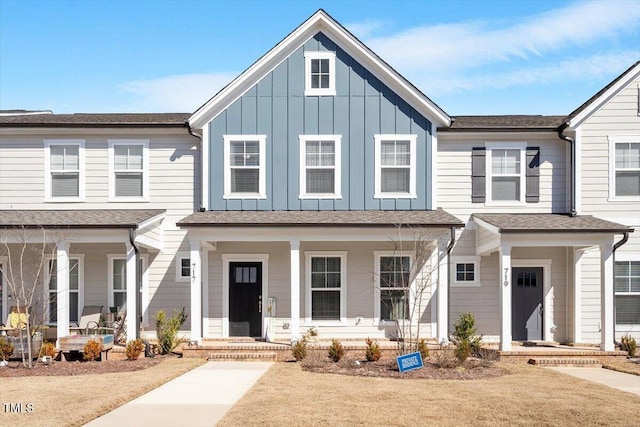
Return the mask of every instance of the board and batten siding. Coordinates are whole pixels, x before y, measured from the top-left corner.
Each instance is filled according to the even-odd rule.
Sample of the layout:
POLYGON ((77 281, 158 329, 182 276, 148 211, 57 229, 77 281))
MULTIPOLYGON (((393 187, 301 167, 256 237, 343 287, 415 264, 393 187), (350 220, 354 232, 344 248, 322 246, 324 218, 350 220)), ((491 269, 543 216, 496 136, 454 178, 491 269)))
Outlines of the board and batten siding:
POLYGON ((404 210, 431 209, 431 136, 432 124, 321 32, 303 45, 209 123, 210 209, 215 210, 404 210), (417 198, 412 199, 374 199, 374 134, 417 134, 416 183, 417 198), (266 135, 266 199, 224 200, 223 195, 224 174, 223 157, 223 135, 266 135), (299 199, 299 135, 341 135, 341 199, 299 199), (305 51, 332 51, 336 53, 336 96, 305 96, 305 51))

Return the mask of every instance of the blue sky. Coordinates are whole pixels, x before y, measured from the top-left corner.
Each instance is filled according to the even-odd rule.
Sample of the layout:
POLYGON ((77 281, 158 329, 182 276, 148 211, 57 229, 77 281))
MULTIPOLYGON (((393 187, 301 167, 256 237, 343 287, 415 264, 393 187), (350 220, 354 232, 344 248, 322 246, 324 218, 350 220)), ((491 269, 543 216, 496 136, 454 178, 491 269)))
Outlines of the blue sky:
POLYGON ((220 0, 88 1, 0 0, 0 109, 48 109, 58 113, 85 112, 192 112, 320 8, 324 9, 451 115, 479 114, 568 114, 640 58, 640 0, 552 1, 229 1, 220 0))

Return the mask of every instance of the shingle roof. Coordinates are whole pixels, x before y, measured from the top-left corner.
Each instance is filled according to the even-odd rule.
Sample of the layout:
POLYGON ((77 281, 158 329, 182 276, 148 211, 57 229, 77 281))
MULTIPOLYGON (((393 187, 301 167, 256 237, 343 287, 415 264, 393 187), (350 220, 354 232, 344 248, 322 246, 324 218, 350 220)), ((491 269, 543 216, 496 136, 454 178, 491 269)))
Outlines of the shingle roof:
POLYGON ((453 122, 449 128, 438 128, 440 132, 453 131, 489 131, 532 130, 553 131, 559 127, 563 122, 564 116, 521 115, 489 115, 487 116, 457 116, 453 117, 453 122))
POLYGON ((567 232, 571 233, 592 232, 623 233, 629 231, 634 231, 630 227, 591 216, 577 216, 573 217, 565 214, 473 214, 473 217, 481 220, 498 228, 500 233, 543 232, 548 233, 567 232))
POLYGON ((283 226, 287 225, 300 226, 392 226, 397 224, 428 227, 460 227, 465 225, 454 216, 442 210, 433 210, 431 211, 215 211, 197 212, 183 219, 177 225, 186 227, 199 226, 283 226))
POLYGON ((111 126, 122 127, 185 127, 190 113, 109 113, 101 114, 97 113, 89 114, 84 113, 70 114, 56 114, 44 113, 42 114, 30 114, 0 115, 0 127, 107 127, 111 126))
POLYGON ((156 216, 163 214, 166 210, 0 210, 0 228, 14 228, 18 227, 33 228, 39 227, 48 228, 136 228, 142 223, 156 216))

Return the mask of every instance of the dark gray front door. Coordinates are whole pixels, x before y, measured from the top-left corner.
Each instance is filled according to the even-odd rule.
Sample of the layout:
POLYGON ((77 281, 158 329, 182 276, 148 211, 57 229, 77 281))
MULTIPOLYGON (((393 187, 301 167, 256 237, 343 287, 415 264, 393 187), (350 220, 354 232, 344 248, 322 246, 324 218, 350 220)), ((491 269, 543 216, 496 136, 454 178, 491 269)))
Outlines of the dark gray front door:
POLYGON ((241 336, 262 337, 262 263, 258 262, 230 262, 229 283, 229 336, 241 336))
POLYGON ((512 269, 512 338, 519 341, 536 340, 542 340, 543 322, 543 267, 521 267, 512 269))

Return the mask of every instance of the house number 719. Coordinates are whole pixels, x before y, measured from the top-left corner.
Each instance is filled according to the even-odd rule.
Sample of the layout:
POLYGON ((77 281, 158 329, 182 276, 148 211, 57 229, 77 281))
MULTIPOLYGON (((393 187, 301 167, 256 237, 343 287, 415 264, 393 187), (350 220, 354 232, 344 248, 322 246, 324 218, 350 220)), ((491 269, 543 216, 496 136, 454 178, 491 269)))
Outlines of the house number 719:
POLYGON ((510 268, 506 267, 504 269, 504 285, 505 287, 509 285, 509 281, 508 276, 509 269, 510 268))

